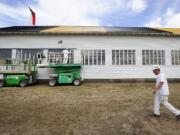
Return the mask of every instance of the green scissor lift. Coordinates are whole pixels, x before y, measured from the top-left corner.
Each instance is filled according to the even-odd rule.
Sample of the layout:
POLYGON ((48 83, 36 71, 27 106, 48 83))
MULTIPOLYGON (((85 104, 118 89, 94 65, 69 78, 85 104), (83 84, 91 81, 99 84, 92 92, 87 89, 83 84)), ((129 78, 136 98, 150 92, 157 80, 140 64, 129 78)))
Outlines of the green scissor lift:
MULTIPOLYGON (((36 62, 31 60, 24 61, 23 63, 15 64, 11 64, 13 63, 12 61, 14 60, 10 60, 6 59, 7 60, 3 60, 4 61, 3 63, 0 63, 0 87, 7 86, 18 86, 25 87, 29 85, 33 84, 37 82, 37 75, 36 62)), ((2 60, 1 61, 2 62, 2 60)))
MULTIPOLYGON (((43 66, 47 68, 51 68, 53 69, 53 73, 50 77, 51 79, 49 81, 49 86, 53 87, 54 86, 58 84, 75 84, 73 85, 78 86, 82 83, 83 79, 80 72, 81 68, 81 64, 50 64, 46 66, 43 66)), ((39 67, 41 67, 40 65, 39 67)))

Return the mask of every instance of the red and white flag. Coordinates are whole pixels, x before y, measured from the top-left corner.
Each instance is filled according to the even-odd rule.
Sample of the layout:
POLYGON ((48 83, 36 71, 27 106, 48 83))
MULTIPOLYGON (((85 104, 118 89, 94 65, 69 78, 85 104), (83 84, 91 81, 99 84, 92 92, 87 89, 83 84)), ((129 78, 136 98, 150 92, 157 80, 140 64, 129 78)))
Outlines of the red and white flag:
POLYGON ((34 11, 29 7, 28 7, 31 13, 32 17, 32 24, 33 26, 36 25, 36 15, 34 11))

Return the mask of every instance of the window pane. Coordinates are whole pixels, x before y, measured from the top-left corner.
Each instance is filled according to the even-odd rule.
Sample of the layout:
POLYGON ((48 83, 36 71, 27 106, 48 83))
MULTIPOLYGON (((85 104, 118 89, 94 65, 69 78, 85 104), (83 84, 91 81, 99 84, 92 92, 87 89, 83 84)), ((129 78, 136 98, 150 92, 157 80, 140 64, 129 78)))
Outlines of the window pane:
POLYGON ((165 51, 162 51, 162 57, 161 55, 162 61, 161 65, 165 65, 165 51))
POLYGON ((120 50, 120 65, 123 65, 124 64, 124 60, 123 62, 124 58, 124 54, 123 50, 120 50))
POLYGON ((98 50, 98 65, 101 65, 102 64, 101 57, 101 50, 98 50))
POLYGON ((112 50, 112 65, 115 65, 115 50, 112 50))
POLYGON ((146 54, 144 55, 146 55, 145 57, 146 59, 145 58, 146 64, 150 64, 150 56, 151 58, 150 54, 150 50, 146 50, 145 52, 146 54))
POLYGON ((105 50, 102 50, 102 65, 105 65, 105 50))
POLYGON ((0 58, 11 58, 12 56, 12 50, 10 49, 0 49, 0 58))
POLYGON ((161 61, 161 54, 162 54, 160 50, 158 52, 158 58, 157 56, 158 61, 158 65, 159 64, 163 63, 161 61))
POLYGON ((135 50, 133 50, 133 57, 132 55, 133 61, 133 65, 137 64, 136 63, 136 59, 135 50))
POLYGON ((93 55, 92 50, 89 50, 89 65, 92 65, 93 63, 93 55))
POLYGON ((94 50, 94 65, 97 65, 97 50, 94 50))
POLYGON ((157 53, 159 52, 155 51, 154 52, 154 64, 158 64, 158 57, 157 53))
POLYGON ((83 65, 84 65, 84 51, 82 49, 81 53, 81 57, 83 65))
POLYGON ((119 50, 116 50, 116 65, 119 65, 119 61, 120 57, 119 54, 119 50))
POLYGON ((143 50, 142 53, 142 62, 144 66, 146 64, 145 60, 146 62, 146 56, 145 58, 146 54, 145 56, 145 50, 143 50))
POLYGON ((85 53, 85 65, 88 65, 88 50, 86 50, 85 53))
POLYGON ((124 64, 127 65, 127 60, 128 56, 127 55, 127 50, 124 50, 124 64))

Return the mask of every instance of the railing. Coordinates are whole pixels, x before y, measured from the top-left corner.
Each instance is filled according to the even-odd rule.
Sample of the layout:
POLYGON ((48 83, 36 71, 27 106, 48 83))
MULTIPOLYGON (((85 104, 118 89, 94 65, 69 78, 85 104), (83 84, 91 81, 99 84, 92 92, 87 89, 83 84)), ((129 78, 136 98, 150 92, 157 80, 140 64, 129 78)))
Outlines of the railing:
POLYGON ((29 73, 33 71, 36 71, 36 66, 35 61, 27 60, 29 61, 20 61, 13 59, 15 60, 11 59, 0 59, 0 73, 4 73, 3 72, 5 73, 14 72, 12 73, 16 72, 29 73))
MULTIPOLYGON (((49 51, 48 56, 47 62, 50 64, 63 64, 64 56, 64 54, 62 53, 58 53, 50 52, 49 51)), ((74 57, 73 53, 69 53, 68 59, 68 63, 66 64, 73 64, 74 62, 74 57)))

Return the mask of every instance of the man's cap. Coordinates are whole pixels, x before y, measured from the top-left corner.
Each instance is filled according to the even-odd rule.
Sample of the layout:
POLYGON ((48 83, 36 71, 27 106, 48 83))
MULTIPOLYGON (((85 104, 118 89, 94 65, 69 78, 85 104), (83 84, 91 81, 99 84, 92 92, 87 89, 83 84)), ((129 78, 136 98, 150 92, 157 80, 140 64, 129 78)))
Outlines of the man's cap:
POLYGON ((153 65, 153 70, 160 69, 160 66, 158 65, 153 65))

